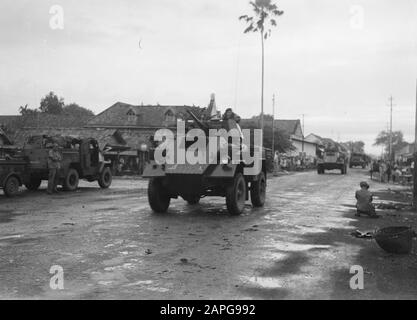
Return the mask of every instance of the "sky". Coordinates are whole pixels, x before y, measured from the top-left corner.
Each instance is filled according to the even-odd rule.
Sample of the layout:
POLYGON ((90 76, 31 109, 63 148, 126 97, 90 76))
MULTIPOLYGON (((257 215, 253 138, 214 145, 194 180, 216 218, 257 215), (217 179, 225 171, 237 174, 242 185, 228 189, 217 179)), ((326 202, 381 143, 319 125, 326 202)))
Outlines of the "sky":
MULTIPOLYGON (((0 5, 0 114, 17 114, 19 106, 27 104, 32 108, 37 108, 42 97, 52 91, 64 98, 66 103, 75 102, 98 113, 119 101, 134 104, 192 105, 207 106, 211 93, 215 93, 217 105, 223 112, 228 106, 244 118, 260 113, 261 55, 260 38, 258 34, 243 34, 246 25, 237 18, 243 14, 251 14, 251 9, 247 0, 118 0, 52 0, 1 0, 0 5)), ((390 114, 389 97, 393 96, 393 130, 402 130, 408 142, 413 140, 416 101, 417 61, 417 0, 281 0, 275 1, 284 14, 277 19, 278 24, 265 44, 265 113, 272 113, 272 95, 276 95, 275 117, 283 119, 305 119, 305 134, 313 133, 340 141, 364 140, 367 153, 381 154, 381 147, 372 146, 378 132, 387 129, 390 114)))

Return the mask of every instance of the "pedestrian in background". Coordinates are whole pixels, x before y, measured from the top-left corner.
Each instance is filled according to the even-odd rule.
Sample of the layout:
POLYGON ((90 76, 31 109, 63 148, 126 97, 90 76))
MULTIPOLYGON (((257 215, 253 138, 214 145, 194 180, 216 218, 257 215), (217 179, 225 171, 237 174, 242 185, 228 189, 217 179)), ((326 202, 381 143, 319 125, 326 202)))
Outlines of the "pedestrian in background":
POLYGON ((58 173, 61 167, 62 156, 59 150, 59 147, 57 143, 54 143, 52 148, 53 149, 49 150, 48 157, 48 171, 49 169, 48 178, 48 185, 47 192, 48 194, 57 193, 58 173))
POLYGON ((387 182, 390 183, 392 172, 391 164, 389 163, 388 162, 386 169, 386 174, 387 182))
POLYGON ((373 177, 373 173, 379 173, 379 165, 377 161, 373 161, 371 167, 370 171, 370 175, 371 181, 373 177))
POLYGON ((379 166, 380 180, 381 183, 385 182, 386 165, 385 164, 383 161, 381 161, 379 166))

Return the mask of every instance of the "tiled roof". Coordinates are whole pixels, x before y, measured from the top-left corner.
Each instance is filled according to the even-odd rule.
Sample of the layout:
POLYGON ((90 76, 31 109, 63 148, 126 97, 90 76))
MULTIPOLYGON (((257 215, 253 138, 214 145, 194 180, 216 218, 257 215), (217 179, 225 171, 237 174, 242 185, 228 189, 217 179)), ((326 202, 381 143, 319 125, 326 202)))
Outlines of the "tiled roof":
MULTIPOLYGON (((297 126, 301 124, 300 120, 293 120, 278 119, 274 120, 274 127, 281 130, 287 134, 292 135, 296 134, 297 128, 297 126)), ((244 127, 249 124, 256 124, 260 126, 259 120, 257 119, 242 119, 241 122, 241 126, 244 127)), ((264 120, 264 124, 267 128, 272 126, 272 117, 269 122, 267 118, 264 120)))
POLYGON ((66 115, 58 115, 42 113, 36 113, 38 114, 22 116, 21 115, 13 116, 0 116, 0 125, 3 125, 11 130, 14 130, 20 128, 48 127, 55 128, 64 128, 81 127, 85 125, 89 119, 80 118, 76 116, 66 115))
POLYGON ((277 119, 279 120, 274 120, 274 124, 275 128, 281 129, 291 135, 296 134, 297 126, 301 125, 301 124, 300 120, 287 120, 277 119))
POLYGON ((165 127, 171 125, 175 125, 175 122, 171 123, 167 123, 165 120, 165 116, 167 112, 171 111, 175 117, 188 118, 187 109, 190 110, 199 117, 201 114, 203 109, 195 106, 163 106, 159 105, 153 106, 137 106, 119 102, 118 102, 88 121, 86 125, 88 127, 113 127, 118 128, 129 127, 156 128, 165 127))

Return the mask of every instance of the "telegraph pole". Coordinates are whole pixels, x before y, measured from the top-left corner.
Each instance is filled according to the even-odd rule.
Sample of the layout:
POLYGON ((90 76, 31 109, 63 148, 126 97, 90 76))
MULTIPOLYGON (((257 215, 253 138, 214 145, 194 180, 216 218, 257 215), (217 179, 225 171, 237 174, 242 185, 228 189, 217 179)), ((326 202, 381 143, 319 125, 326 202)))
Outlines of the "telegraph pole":
POLYGON ((393 161, 392 160, 392 120, 393 102, 393 98, 391 95, 389 99, 390 101, 390 124, 389 141, 389 162, 393 161))
POLYGON ((275 155, 274 140, 274 136, 275 130, 274 126, 275 116, 275 94, 273 94, 272 105, 273 112, 272 123, 272 155, 274 160, 275 155))
POLYGON ((305 115, 303 113, 302 116, 302 132, 303 130, 302 135, 302 153, 304 153, 304 122, 305 124, 304 119, 305 115))
POLYGON ((417 160, 417 80, 416 82, 416 103, 415 122, 415 134, 414 151, 414 155, 413 184, 413 207, 416 212, 417 210, 417 176, 416 172, 417 160))

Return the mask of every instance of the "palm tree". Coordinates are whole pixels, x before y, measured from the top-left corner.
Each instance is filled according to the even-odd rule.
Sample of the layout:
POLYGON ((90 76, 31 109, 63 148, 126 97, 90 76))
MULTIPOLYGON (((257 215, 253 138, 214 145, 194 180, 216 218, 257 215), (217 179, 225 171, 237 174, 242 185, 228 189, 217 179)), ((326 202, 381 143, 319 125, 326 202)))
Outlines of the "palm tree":
POLYGON ((248 27, 244 30, 244 34, 252 32, 259 33, 261 37, 262 55, 262 75, 261 98, 261 127, 262 133, 264 128, 264 107, 263 109, 264 101, 264 43, 271 34, 272 27, 276 27, 277 25, 275 18, 283 14, 284 12, 278 9, 277 5, 272 3, 272 0, 257 0, 249 2, 254 12, 254 16, 243 15, 238 18, 244 21, 248 24, 248 27))

